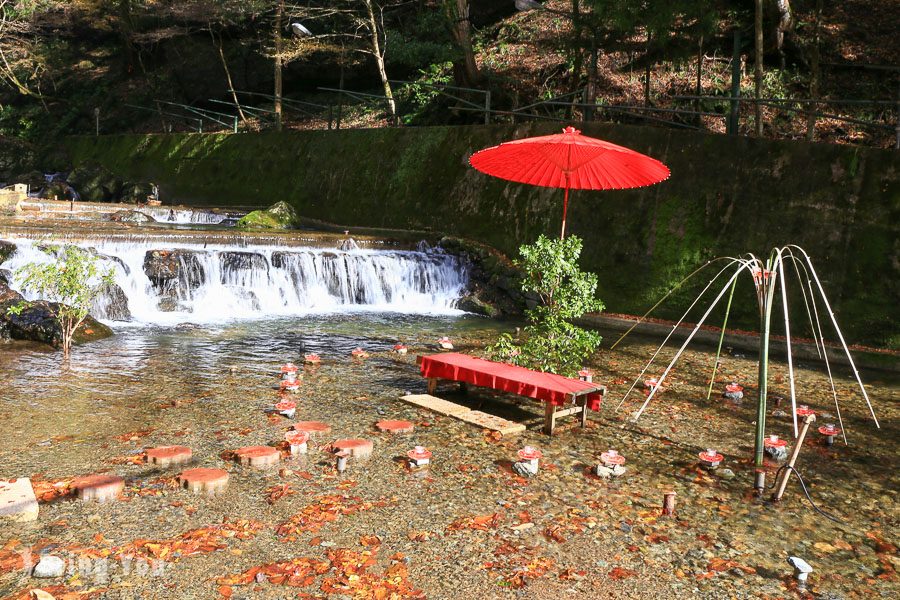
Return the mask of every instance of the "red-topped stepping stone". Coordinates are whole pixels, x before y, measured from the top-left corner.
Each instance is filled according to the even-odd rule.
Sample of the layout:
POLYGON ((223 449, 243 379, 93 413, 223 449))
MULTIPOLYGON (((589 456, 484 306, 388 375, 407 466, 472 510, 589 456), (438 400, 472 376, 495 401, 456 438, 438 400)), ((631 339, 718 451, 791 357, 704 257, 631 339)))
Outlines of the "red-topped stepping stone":
POLYGON ((76 490, 78 498, 84 501, 92 501, 105 502, 115 498, 124 488, 124 479, 115 475, 105 474, 99 474, 75 478, 70 486, 76 490))
POLYGON ((362 439, 343 439, 333 442, 332 447, 338 451, 348 451, 352 457, 360 459, 368 458, 372 454, 373 448, 373 444, 371 441, 362 439))
POLYGON ((280 463, 281 455, 277 448, 269 446, 248 446, 237 449, 235 452, 239 462, 243 465, 247 465, 253 467, 265 467, 274 465, 280 463))
POLYGON ((310 434, 311 439, 319 435, 328 433, 331 431, 331 427, 327 423, 316 421, 298 421, 293 425, 293 429, 297 431, 304 431, 310 434))
POLYGON ((192 451, 189 447, 181 446, 164 446, 146 450, 146 454, 148 462, 162 467, 166 467, 170 465, 184 464, 190 461, 192 457, 192 451))
POLYGON ((225 470, 213 468, 196 468, 183 471, 178 477, 178 479, 182 486, 194 493, 204 493, 208 495, 213 495, 224 491, 228 485, 229 475, 225 470))
POLYGON ((383 420, 376 423, 376 427, 382 432, 397 433, 410 433, 414 431, 414 424, 408 421, 402 420, 383 420))

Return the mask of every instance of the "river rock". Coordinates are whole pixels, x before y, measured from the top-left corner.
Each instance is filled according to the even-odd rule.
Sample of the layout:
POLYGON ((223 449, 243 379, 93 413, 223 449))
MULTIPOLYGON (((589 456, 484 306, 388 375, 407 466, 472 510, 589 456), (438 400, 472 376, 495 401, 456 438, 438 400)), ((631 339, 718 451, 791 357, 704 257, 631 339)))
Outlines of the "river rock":
POLYGON ((728 480, 734 479, 735 473, 731 469, 725 468, 717 469, 712 471, 715 476, 721 479, 728 480))
POLYGON ((127 296, 122 288, 118 285, 114 283, 105 289, 103 293, 96 299, 91 310, 92 314, 97 314, 102 318, 117 321, 127 321, 131 320, 131 315, 127 296))
POLYGON ((71 186, 64 181, 55 180, 49 183, 46 183, 39 193, 39 197, 43 199, 54 200, 70 200, 77 199, 78 194, 76 192, 71 186))
POLYGON ((16 251, 16 245, 10 242, 0 240, 0 264, 1 264, 10 258, 16 251))
MULTIPOLYGON (((54 346, 60 346, 62 339, 62 331, 55 317, 59 304, 40 300, 31 302, 18 314, 11 314, 7 312, 8 305, 0 304, 0 328, 5 322, 10 339, 40 342, 54 346)), ((88 315, 78 328, 73 337, 73 342, 79 344, 106 338, 112 336, 113 332, 110 328, 88 315)))
POLYGON ((265 210, 252 211, 243 217, 237 222, 236 226, 240 228, 251 229, 289 229, 298 227, 300 223, 299 217, 294 208, 282 200, 265 210))
POLYGON ((12 272, 6 269, 0 269, 0 284, 4 285, 8 285, 12 282, 13 278, 12 272))
POLYGON ((223 278, 226 276, 228 271, 239 270, 262 270, 264 271, 268 269, 268 264, 264 256, 258 253, 229 251, 220 253, 220 260, 222 267, 223 278))
POLYGON ((178 310, 179 298, 197 289, 205 282, 206 274, 196 251, 178 249, 174 250, 151 250, 146 253, 143 265, 144 272, 150 280, 159 297, 159 311, 173 311, 178 310))
POLYGON ((32 576, 36 578, 51 578, 60 577, 64 575, 66 568, 66 562, 61 557, 50 555, 42 556, 32 572, 32 576))
POLYGON ((493 305, 483 300, 475 293, 468 293, 457 301, 457 309, 471 313, 481 315, 492 318, 500 317, 502 313, 500 309, 493 305))
POLYGON ((153 194, 153 184, 145 182, 133 182, 129 181, 122 184, 121 191, 118 200, 124 203, 142 203, 147 202, 148 198, 153 194))
POLYGON ((150 222, 154 222, 154 219, 148 215, 140 211, 134 210, 121 210, 109 215, 109 220, 114 222, 132 224, 141 224, 150 222))

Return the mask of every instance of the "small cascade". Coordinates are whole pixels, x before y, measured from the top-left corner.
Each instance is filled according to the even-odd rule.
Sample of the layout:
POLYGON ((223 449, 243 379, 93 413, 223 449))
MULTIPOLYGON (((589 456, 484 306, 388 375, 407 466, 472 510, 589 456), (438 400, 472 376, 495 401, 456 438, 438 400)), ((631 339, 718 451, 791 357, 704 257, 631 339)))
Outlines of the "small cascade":
MULTIPOLYGON (((354 311, 373 311, 436 314, 455 314, 457 300, 465 294, 468 283, 468 266, 457 257, 440 251, 352 250, 228 243, 214 244, 181 243, 163 244, 156 240, 135 239, 122 241, 77 242, 81 247, 90 248, 113 270, 116 286, 95 304, 94 316, 109 320, 129 320, 140 323, 176 324, 184 322, 211 323, 229 320, 354 311)), ((51 260, 32 240, 16 239, 17 250, 1 267, 12 271, 29 262, 51 260)))
POLYGON ((158 222, 178 224, 194 224, 203 225, 234 224, 235 219, 231 218, 226 214, 209 211, 205 211, 192 209, 178 209, 162 207, 145 207, 140 210, 158 222))

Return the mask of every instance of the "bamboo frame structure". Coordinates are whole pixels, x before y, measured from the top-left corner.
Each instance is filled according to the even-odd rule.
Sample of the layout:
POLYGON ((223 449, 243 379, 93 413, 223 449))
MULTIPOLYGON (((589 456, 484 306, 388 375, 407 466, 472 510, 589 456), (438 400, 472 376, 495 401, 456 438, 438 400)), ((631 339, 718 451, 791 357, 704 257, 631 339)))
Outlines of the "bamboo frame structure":
MULTIPOLYGON (((788 302, 787 279, 791 269, 796 277, 817 352, 825 363, 835 407, 845 443, 848 442, 825 343, 825 336, 816 298, 820 300, 849 363, 876 427, 880 425, 869 397, 811 259, 806 251, 795 244, 773 249, 765 260, 752 254, 735 257, 723 257, 707 263, 693 272, 678 284, 614 344, 613 348, 673 292, 714 262, 728 261, 704 287, 653 354, 615 409, 619 410, 650 368, 671 337, 693 309, 724 275, 728 279, 669 363, 642 405, 633 417, 635 421, 643 414, 682 354, 714 309, 729 290, 724 320, 716 352, 707 398, 711 396, 732 303, 737 278, 745 271, 751 275, 756 293, 760 324, 757 415, 755 429, 754 463, 758 471, 763 465, 766 415, 767 409, 769 356, 773 311, 779 290, 781 297, 780 303, 784 321, 794 437, 798 436, 796 390, 791 338, 791 323, 788 302)), ((757 477, 754 485, 759 492, 765 486, 764 477, 757 477)))

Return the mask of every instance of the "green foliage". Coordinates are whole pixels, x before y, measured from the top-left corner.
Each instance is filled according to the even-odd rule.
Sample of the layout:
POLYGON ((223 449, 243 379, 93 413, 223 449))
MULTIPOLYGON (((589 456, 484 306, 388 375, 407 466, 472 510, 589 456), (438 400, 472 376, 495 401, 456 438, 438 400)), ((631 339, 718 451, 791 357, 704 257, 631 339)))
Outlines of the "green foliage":
MULTIPOLYGON (((55 256, 55 261, 47 263, 35 262, 24 265, 16 271, 16 276, 22 278, 22 288, 33 292, 45 299, 59 303, 55 316, 60 325, 62 332, 64 356, 68 356, 75 331, 88 314, 93 301, 113 282, 113 268, 101 271, 96 257, 85 250, 72 245, 63 246, 46 246, 42 248, 46 253, 55 256)), ((8 309, 10 314, 19 314, 27 307, 27 303, 20 303, 8 309)))
POLYGON ((559 241, 541 235, 535 244, 520 246, 521 259, 514 263, 523 272, 522 291, 539 299, 538 305, 526 312, 529 324, 524 330, 524 340, 518 341, 508 334, 501 335, 497 342, 488 349, 493 359, 543 371, 574 376, 600 344, 601 336, 595 332, 583 329, 570 322, 589 312, 601 311, 605 306, 595 296, 598 280, 595 274, 583 272, 577 267, 582 248, 582 240, 574 235, 559 241))

